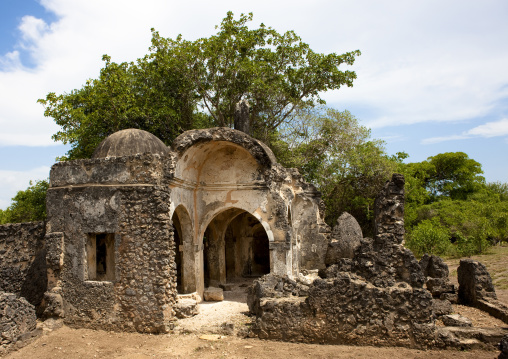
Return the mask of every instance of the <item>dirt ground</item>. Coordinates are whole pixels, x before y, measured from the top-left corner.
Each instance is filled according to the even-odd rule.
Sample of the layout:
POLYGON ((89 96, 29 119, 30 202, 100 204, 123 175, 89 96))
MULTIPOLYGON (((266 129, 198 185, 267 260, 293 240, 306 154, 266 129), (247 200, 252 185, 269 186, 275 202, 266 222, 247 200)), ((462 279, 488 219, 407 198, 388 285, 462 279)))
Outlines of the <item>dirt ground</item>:
POLYGON ((474 351, 469 352, 449 351, 425 351, 402 348, 387 348, 301 344, 264 341, 257 339, 241 339, 230 336, 223 336, 219 339, 213 341, 200 339, 198 334, 160 335, 152 335, 117 333, 63 327, 41 337, 31 344, 5 357, 11 359, 16 358, 20 359, 35 358, 41 359, 74 358, 117 358, 132 359, 165 358, 271 358, 365 358, 396 359, 419 358, 473 358, 480 359, 487 358, 492 359, 497 357, 498 352, 474 351))
MULTIPOLYGON (((200 305, 200 314, 194 317, 178 321, 172 333, 164 335, 152 335, 132 333, 119 333, 70 328, 65 326, 52 330, 43 325, 44 334, 25 347, 4 357, 12 359, 40 358, 38 359, 111 358, 141 359, 148 358, 268 358, 366 358, 395 359, 418 358, 456 358, 495 359, 499 353, 493 351, 417 350, 402 348, 389 348, 304 344, 267 341, 256 339, 243 339, 235 335, 226 335, 232 329, 236 332, 247 325, 251 319, 247 316, 246 293, 247 282, 242 281, 233 283, 233 291, 224 292, 225 300, 221 302, 204 303, 200 305)), ((493 278, 499 299, 508 303, 508 277, 506 264, 508 260, 508 247, 500 247, 492 250, 488 255, 475 258, 486 265, 493 278)), ((454 304, 454 311, 471 319, 475 327, 508 327, 508 325, 477 309, 454 304)), ((456 282, 456 270, 459 260, 447 260, 450 270, 451 280, 456 282)))

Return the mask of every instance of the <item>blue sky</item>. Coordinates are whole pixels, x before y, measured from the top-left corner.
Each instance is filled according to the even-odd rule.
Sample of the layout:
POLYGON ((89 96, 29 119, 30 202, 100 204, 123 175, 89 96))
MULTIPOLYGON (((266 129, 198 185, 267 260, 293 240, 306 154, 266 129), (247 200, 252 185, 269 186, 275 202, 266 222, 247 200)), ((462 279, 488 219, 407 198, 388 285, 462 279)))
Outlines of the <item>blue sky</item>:
POLYGON ((351 69, 356 71, 358 77, 353 87, 323 94, 329 106, 349 110, 365 125, 372 129, 372 137, 385 139, 388 154, 404 151, 410 155, 409 161, 420 161, 442 152, 462 151, 481 163, 488 181, 508 182, 508 23, 508 2, 504 0, 438 0, 377 0, 255 1, 204 1, 180 2, 164 0, 0 0, 0 208, 6 208, 17 190, 26 188, 29 180, 47 178, 55 157, 65 154, 67 147, 52 141, 50 136, 59 130, 51 119, 43 117, 43 107, 35 102, 50 92, 63 93, 82 86, 88 78, 96 78, 102 65, 101 58, 106 52, 117 62, 134 60, 146 54, 150 43, 150 28, 154 27, 165 37, 175 37, 180 33, 187 39, 210 36, 229 9, 236 14, 254 12, 254 27, 262 22, 281 32, 293 30, 316 51, 325 53, 361 50, 362 54, 351 69))

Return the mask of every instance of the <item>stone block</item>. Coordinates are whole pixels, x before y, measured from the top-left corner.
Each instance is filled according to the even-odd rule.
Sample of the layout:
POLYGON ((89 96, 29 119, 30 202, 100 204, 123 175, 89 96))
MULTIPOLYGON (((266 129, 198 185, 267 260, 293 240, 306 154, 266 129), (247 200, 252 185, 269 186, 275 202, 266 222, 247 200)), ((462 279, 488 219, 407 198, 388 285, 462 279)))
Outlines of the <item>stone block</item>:
POLYGON ((442 293, 439 298, 439 299, 443 300, 447 300, 451 302, 453 304, 457 304, 458 302, 458 294, 456 293, 442 293))
POLYGON ((500 356, 498 357, 504 359, 508 358, 508 334, 501 339, 501 340, 499 344, 499 348, 501 352, 500 356))
POLYGON ((363 236, 361 228, 355 218, 345 211, 337 220, 337 224, 333 229, 331 236, 331 242, 329 243, 325 259, 325 264, 327 265, 334 264, 342 258, 353 258, 355 250, 359 247, 363 236))
POLYGON ((462 316, 458 314, 446 314, 448 315, 444 315, 440 318, 446 326, 463 327, 472 327, 472 322, 469 318, 462 316))
POLYGON ((479 300, 488 298, 497 299, 497 298, 491 277, 486 268, 482 263, 471 259, 462 259, 457 271, 458 276, 459 288, 458 293, 460 302, 466 304, 474 304, 479 300))
POLYGON ((204 300, 207 301, 222 301, 224 300, 223 289, 215 287, 210 287, 206 288, 203 294, 204 296, 204 300))
POLYGON ((176 316, 176 317, 180 319, 187 318, 197 315, 199 313, 198 304, 196 300, 190 299, 179 299, 174 308, 176 316))
POLYGON ((433 299, 432 302, 432 308, 435 315, 439 317, 439 316, 446 315, 452 313, 453 309, 451 304, 448 300, 433 299))
POLYGON ((426 284, 427 289, 432 293, 433 297, 439 298, 440 297, 442 293, 453 293, 455 292, 455 288, 448 278, 428 278, 426 284))
POLYGON ((447 264, 443 260, 443 259, 435 255, 424 254, 419 263, 421 268, 424 273, 425 277, 438 278, 447 278, 449 274, 449 270, 447 264))

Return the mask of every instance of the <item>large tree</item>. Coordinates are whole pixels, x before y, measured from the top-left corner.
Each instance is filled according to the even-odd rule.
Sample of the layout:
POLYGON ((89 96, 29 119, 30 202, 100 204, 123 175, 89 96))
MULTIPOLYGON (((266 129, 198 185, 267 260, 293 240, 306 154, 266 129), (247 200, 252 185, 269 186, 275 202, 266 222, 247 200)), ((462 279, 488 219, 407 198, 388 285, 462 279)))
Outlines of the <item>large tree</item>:
POLYGON ((88 80, 83 87, 64 94, 49 93, 45 98, 38 101, 45 106, 45 116, 52 117, 61 128, 53 137, 53 140, 71 144, 72 148, 63 159, 89 158, 97 146, 104 138, 117 131, 128 128, 137 128, 146 130, 154 134, 168 144, 183 131, 208 125, 206 118, 195 111, 198 98, 195 92, 177 69, 172 69, 170 64, 163 64, 146 56, 136 62, 116 64, 106 54, 103 58, 105 65, 97 79, 88 80))
POLYGON ((385 154, 383 141, 370 139, 370 129, 359 124, 357 119, 348 111, 338 111, 334 109, 319 106, 314 108, 298 111, 290 123, 281 127, 277 133, 279 141, 273 141, 273 148, 280 162, 289 167, 297 167, 306 180, 314 184, 323 194, 323 199, 326 205, 326 220, 328 224, 333 225, 342 212, 346 211, 352 214, 359 222, 366 235, 372 235, 372 221, 374 199, 385 182, 392 174, 396 166, 395 158, 389 157, 385 154))
POLYGON ((352 71, 339 71, 340 64, 353 64, 356 56, 360 54, 358 50, 340 55, 316 53, 291 30, 281 34, 262 23, 258 29, 249 29, 247 23, 252 21, 252 13, 248 15, 242 14, 236 21, 230 11, 218 27, 219 33, 208 38, 202 38, 195 41, 186 41, 179 36, 175 40, 162 38, 157 31, 153 31, 152 45, 153 57, 157 62, 176 57, 201 98, 201 104, 212 116, 216 125, 233 127, 235 104, 244 99, 249 102, 251 123, 255 136, 266 141, 271 133, 287 120, 296 109, 308 107, 324 102, 320 97, 320 92, 339 88, 344 85, 351 86, 357 75, 352 71))
POLYGON ((45 106, 45 115, 53 118, 62 129, 52 138, 73 145, 68 154, 68 159, 89 157, 98 143, 112 132, 130 127, 148 130, 168 143, 184 130, 211 125, 233 127, 235 105, 241 100, 247 100, 250 105, 250 116, 253 135, 269 143, 273 133, 277 128, 290 119, 295 110, 311 107, 319 103, 324 103, 320 96, 321 92, 339 88, 344 85, 351 86, 356 76, 353 71, 343 71, 338 68, 341 64, 353 64, 359 50, 340 55, 316 53, 292 31, 282 34, 262 24, 256 29, 249 29, 247 23, 252 20, 252 14, 246 15, 242 14, 238 20, 234 19, 233 13, 229 12, 218 27, 217 35, 188 42, 179 35, 176 39, 164 38, 156 31, 152 29, 152 44, 149 54, 131 63, 113 63, 108 56, 104 55, 105 65, 97 79, 89 80, 83 87, 61 95, 51 93, 39 101, 45 106))

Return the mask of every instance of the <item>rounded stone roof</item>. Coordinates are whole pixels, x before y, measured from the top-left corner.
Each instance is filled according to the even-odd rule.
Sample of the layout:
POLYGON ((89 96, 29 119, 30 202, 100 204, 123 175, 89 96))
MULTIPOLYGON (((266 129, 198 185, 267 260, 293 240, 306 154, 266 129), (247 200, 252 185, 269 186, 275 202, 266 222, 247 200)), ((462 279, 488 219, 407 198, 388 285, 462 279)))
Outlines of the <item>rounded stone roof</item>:
POLYGON ((126 129, 114 133, 106 138, 98 145, 91 158, 121 157, 124 156, 128 156, 145 153, 149 153, 163 155, 167 154, 170 150, 158 137, 146 131, 137 129, 126 129))

